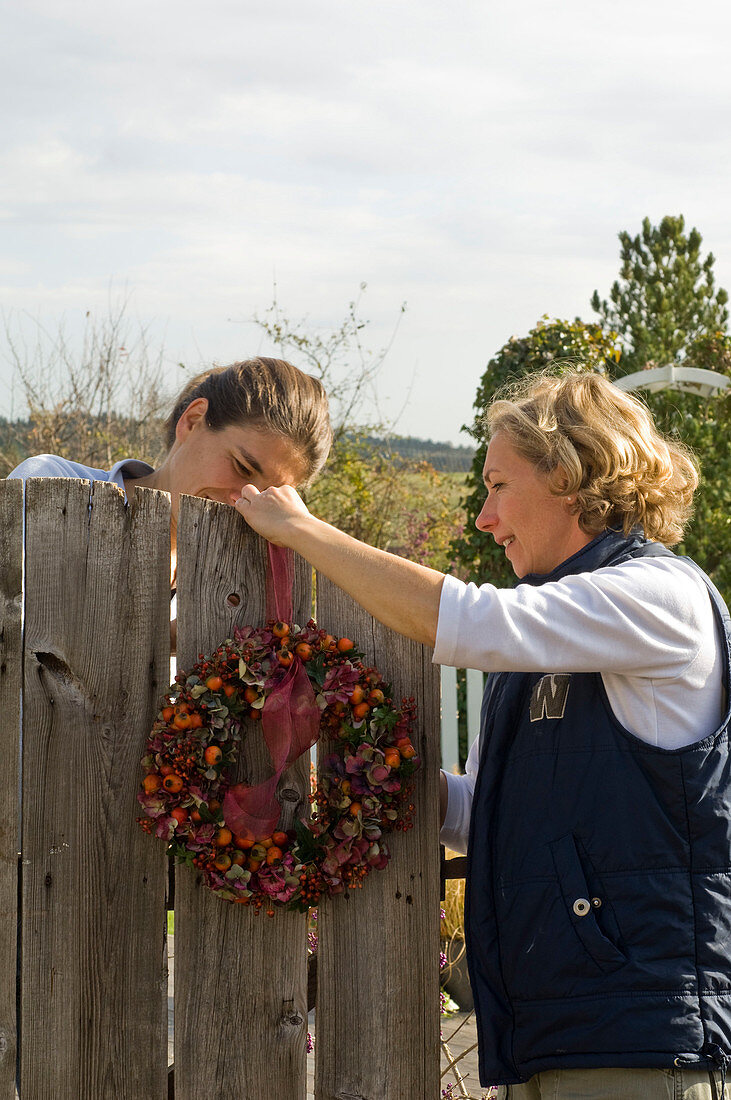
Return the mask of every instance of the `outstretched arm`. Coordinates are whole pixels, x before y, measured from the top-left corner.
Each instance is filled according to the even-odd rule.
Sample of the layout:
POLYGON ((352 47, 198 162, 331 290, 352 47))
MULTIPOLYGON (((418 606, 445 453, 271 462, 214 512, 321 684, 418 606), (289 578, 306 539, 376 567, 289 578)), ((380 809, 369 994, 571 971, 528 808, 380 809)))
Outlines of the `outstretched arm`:
POLYGON ((311 515, 295 490, 288 486, 269 488, 260 493, 253 485, 245 485, 235 506, 253 529, 272 543, 292 548, 352 597, 367 611, 387 626, 416 641, 433 647, 435 642, 440 597, 444 574, 362 543, 311 515))

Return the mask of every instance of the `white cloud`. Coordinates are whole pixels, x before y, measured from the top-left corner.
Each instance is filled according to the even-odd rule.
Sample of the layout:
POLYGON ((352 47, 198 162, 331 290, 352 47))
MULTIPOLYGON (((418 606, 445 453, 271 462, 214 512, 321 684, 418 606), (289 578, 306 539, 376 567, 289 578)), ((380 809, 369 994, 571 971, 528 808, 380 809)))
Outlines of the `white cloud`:
POLYGON ((411 393, 401 430, 456 440, 486 361, 509 335, 530 328, 541 314, 588 317, 591 291, 607 289, 618 268, 617 231, 638 228, 642 217, 683 212, 718 257, 718 282, 731 284, 731 233, 726 212, 730 170, 731 75, 726 58, 731 9, 715 0, 695 4, 568 1, 560 6, 499 0, 449 9, 435 0, 343 4, 337 0, 195 4, 134 0, 116 8, 32 0, 8 13, 3 34, 7 56, 0 67, 0 107, 5 137, 0 160, 0 218, 6 243, 0 269, 0 305, 37 311, 104 309, 110 280, 132 288, 137 310, 159 320, 171 362, 240 357, 259 335, 240 320, 267 306, 276 277, 281 304, 292 315, 335 326, 362 279, 370 283, 364 306, 375 345, 386 341, 402 300, 409 303, 384 379, 385 403, 397 409, 411 393))

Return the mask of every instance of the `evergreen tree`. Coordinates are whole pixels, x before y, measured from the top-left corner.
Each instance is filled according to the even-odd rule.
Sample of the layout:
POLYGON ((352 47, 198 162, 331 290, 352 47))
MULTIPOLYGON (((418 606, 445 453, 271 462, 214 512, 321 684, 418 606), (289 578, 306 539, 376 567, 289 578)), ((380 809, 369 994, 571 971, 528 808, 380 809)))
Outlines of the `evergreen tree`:
POLYGON ((622 356, 617 374, 626 374, 649 367, 682 362, 690 364, 693 345, 704 336, 725 331, 728 315, 728 294, 723 288, 716 289, 713 268, 715 261, 713 254, 701 257, 702 236, 695 227, 685 234, 684 217, 665 216, 659 226, 653 226, 648 217, 643 220, 641 232, 633 237, 626 230, 619 233, 621 261, 620 278, 613 283, 608 300, 601 300, 596 290, 590 302, 605 329, 618 332, 622 343, 622 356))

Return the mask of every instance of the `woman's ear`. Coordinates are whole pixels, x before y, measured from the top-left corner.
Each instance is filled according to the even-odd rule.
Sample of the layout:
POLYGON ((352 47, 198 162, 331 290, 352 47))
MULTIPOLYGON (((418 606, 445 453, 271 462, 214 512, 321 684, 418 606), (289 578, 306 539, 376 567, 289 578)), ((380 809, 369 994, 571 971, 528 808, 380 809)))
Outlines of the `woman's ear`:
POLYGON ((188 405, 179 418, 175 428, 176 436, 176 441, 181 441, 185 438, 197 427, 205 423, 205 419, 208 407, 208 401, 205 397, 200 397, 195 399, 188 405))

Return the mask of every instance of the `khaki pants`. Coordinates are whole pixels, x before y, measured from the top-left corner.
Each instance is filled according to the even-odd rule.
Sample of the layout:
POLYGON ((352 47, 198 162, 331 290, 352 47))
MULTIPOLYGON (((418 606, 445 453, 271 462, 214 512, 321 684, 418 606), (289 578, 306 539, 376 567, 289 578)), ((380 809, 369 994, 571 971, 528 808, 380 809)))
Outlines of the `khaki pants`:
POLYGON ((606 1069, 578 1069, 545 1071, 537 1074, 524 1084, 498 1087, 486 1091, 486 1095, 497 1100, 726 1100, 731 1097, 731 1072, 722 1095, 720 1073, 693 1069, 639 1069, 610 1068, 606 1069))

